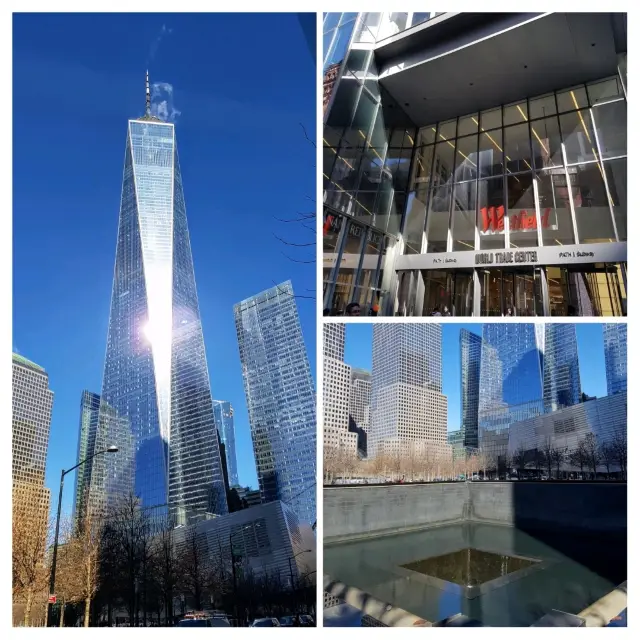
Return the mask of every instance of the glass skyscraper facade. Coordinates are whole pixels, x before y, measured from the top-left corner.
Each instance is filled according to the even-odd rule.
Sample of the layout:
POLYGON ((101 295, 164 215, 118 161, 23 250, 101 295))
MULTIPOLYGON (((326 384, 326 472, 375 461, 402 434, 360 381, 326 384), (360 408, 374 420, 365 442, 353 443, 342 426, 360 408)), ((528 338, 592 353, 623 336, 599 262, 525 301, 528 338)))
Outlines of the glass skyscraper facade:
POLYGON ((581 389, 576 332, 574 323, 550 323, 545 325, 543 391, 545 413, 554 411, 581 403, 581 389))
POLYGON ((627 390, 627 323, 608 323, 603 325, 603 330, 605 357, 605 362, 607 385, 607 393, 610 395, 627 390))
POLYGON ((116 419, 128 421, 135 447, 135 491, 144 506, 167 505, 178 524, 208 512, 225 515, 227 507, 198 303, 174 126, 151 116, 147 86, 147 113, 142 117, 128 122, 114 277, 103 382, 102 399, 115 413, 116 419))
POLYGON ((542 324, 488 323, 483 326, 478 409, 479 445, 492 459, 506 454, 510 428, 512 424, 579 404, 582 400, 576 333, 574 323, 552 323, 542 324))
POLYGON ((461 375, 461 429, 464 447, 471 448, 478 448, 478 416, 480 385, 480 378, 482 347, 482 336, 461 328, 460 335, 461 375))
POLYGON ((543 412, 543 349, 544 331, 543 327, 531 324, 487 323, 483 327, 478 410, 478 424, 479 446, 492 459, 506 454, 510 424, 538 415, 543 412))
POLYGON ((213 400, 214 416, 219 435, 225 447, 225 453, 227 464, 228 479, 230 485, 239 485, 238 477, 235 441, 234 412, 230 402, 227 401, 213 400))
POLYGON ((301 522, 314 523, 316 518, 316 424, 315 391, 299 320, 292 284, 287 281, 234 305, 234 314, 255 458, 262 502, 281 500, 292 508, 301 522))

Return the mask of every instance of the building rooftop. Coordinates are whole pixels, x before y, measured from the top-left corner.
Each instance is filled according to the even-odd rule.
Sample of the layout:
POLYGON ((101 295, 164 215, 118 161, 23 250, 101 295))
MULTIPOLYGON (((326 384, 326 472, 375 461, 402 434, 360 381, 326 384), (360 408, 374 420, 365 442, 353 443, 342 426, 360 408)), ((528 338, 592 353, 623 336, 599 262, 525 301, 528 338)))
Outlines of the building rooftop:
POLYGON ((12 360, 13 362, 34 370, 42 373, 46 373, 45 369, 39 365, 16 353, 12 353, 12 360))

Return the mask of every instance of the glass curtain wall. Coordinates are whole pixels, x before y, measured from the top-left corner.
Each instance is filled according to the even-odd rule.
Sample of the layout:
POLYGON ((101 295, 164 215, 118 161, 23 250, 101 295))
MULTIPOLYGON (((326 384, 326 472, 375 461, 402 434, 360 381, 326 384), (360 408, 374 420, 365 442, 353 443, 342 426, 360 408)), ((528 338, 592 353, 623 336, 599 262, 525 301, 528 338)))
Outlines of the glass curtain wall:
POLYGON ((612 77, 606 79, 456 118, 425 127, 419 131, 403 232, 405 254, 498 249, 627 241, 626 166, 626 102, 620 78, 612 77))

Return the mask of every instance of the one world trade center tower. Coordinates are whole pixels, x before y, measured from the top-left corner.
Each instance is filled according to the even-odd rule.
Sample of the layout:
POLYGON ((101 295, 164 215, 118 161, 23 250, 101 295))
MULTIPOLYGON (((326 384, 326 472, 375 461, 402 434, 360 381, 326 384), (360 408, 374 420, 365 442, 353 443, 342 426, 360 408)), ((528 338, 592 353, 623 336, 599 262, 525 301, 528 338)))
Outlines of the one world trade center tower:
MULTIPOLYGON (((147 72, 145 115, 128 123, 115 264, 102 393, 102 400, 117 416, 120 426, 124 421, 130 430, 132 446, 132 489, 145 507, 157 507, 167 511, 178 525, 208 513, 227 514, 227 504, 200 317, 174 125, 151 115, 149 83, 147 72)), ((122 486, 110 492, 123 492, 122 486)), ((108 501, 118 497, 109 494, 108 501)))

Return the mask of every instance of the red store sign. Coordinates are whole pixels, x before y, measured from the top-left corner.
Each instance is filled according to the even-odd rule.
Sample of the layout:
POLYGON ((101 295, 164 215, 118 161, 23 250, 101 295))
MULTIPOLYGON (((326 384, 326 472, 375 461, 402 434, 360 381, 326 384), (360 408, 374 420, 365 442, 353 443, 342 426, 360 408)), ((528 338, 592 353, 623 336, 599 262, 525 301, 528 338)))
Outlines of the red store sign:
MULTIPOLYGON (((482 218, 482 232, 486 233, 487 231, 498 232, 504 231, 505 227, 505 210, 503 205, 496 207, 483 207, 480 211, 482 218)), ((508 217, 511 231, 529 230, 533 230, 537 229, 537 221, 535 212, 530 212, 522 209, 518 214, 514 214, 508 217)), ((542 228, 549 228, 549 220, 551 209, 547 207, 541 215, 541 224, 542 228)))

